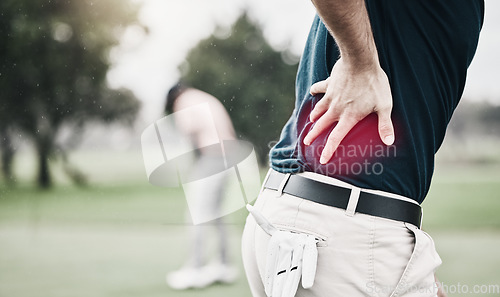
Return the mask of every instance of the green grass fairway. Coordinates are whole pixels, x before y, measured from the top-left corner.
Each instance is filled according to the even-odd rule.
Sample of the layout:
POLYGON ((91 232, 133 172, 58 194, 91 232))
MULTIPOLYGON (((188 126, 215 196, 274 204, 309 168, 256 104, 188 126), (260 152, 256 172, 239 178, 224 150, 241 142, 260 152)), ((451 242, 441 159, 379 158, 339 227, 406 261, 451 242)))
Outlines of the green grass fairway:
MULTIPOLYGON (((215 286, 205 290, 173 291, 166 286, 164 280, 165 272, 180 266, 185 250, 185 228, 181 226, 147 227, 64 226, 47 224, 39 227, 15 225, 3 225, 0 229, 1 252, 0 257, 0 296, 61 297, 114 296, 118 297, 135 296, 179 296, 183 297, 208 296, 235 296, 250 297, 249 289, 243 276, 236 284, 215 286)), ((498 284, 500 259, 498 248, 500 244, 500 234, 489 232, 455 232, 438 232, 433 235, 444 263, 439 272, 439 276, 446 285, 468 285, 471 289, 474 284, 498 284)), ((238 257, 240 226, 231 228, 231 242, 234 256, 241 268, 241 263, 238 257)), ((479 296, 474 294, 459 294, 458 296, 479 296)), ((244 272, 240 269, 241 277, 244 272)))
MULTIPOLYGON (((96 153, 80 153, 76 159, 82 169, 90 174, 91 187, 79 188, 71 185, 57 169, 55 175, 60 185, 49 191, 40 191, 26 182, 33 174, 25 170, 30 167, 29 157, 18 162, 15 167, 21 172, 19 185, 13 189, 0 184, 0 297, 83 297, 94 296, 107 297, 148 296, 213 297, 226 296, 251 297, 241 268, 240 249, 240 238, 246 213, 243 209, 227 217, 231 243, 231 256, 241 273, 238 282, 232 285, 218 285, 204 290, 174 291, 165 286, 165 273, 180 267, 188 251, 189 224, 184 223, 185 204, 180 189, 162 189, 147 184, 139 153, 121 153, 106 157, 96 153)), ((424 227, 433 237, 444 262, 437 275, 450 289, 467 286, 471 291, 474 285, 500 285, 500 178, 500 164, 495 165, 477 164, 438 166, 430 194, 425 203, 424 227)), ((456 293, 450 296, 499 296, 500 294, 456 293)))
MULTIPOLYGON (((172 291, 165 283, 165 273, 179 266, 185 253, 186 230, 181 226, 136 227, 84 226, 65 226, 48 224, 33 228, 29 226, 3 226, 0 230, 0 241, 2 246, 0 256, 0 296, 63 297, 114 296, 118 297, 137 296, 183 296, 187 297, 202 296, 250 296, 245 279, 241 276, 236 284, 215 286, 205 290, 193 290, 181 292, 172 291)), ((231 243, 235 252, 239 248, 239 227, 231 230, 231 243)), ((237 265, 241 267, 238 255, 234 255, 237 265)))

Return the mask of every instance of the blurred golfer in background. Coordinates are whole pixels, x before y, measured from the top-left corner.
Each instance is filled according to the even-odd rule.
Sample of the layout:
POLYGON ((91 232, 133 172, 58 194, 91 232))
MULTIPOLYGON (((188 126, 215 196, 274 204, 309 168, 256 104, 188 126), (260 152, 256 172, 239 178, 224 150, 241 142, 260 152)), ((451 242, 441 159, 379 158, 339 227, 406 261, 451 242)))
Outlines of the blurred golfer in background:
MULTIPOLYGON (((208 149, 213 143, 213 129, 214 125, 220 140, 235 140, 235 132, 230 117, 219 100, 211 95, 200 90, 189 87, 178 82, 168 93, 166 102, 165 113, 173 115, 176 132, 188 139, 195 151, 195 159, 187 170, 189 175, 193 177, 205 176, 215 168, 220 160, 220 152, 215 154, 208 149), (209 114, 200 109, 190 108, 207 103, 210 110, 209 114), (184 111, 177 114, 175 113, 182 110, 184 111)), ((230 283, 235 281, 237 276, 236 269, 230 265, 228 257, 228 241, 225 226, 222 221, 222 217, 207 223, 193 227, 192 241, 190 243, 190 255, 183 267, 176 271, 167 274, 166 281, 170 287, 180 290, 192 288, 203 288, 215 283, 230 283), (206 253, 212 239, 217 240, 215 258, 208 262, 206 253), (211 233, 215 228, 216 236, 211 236, 211 233)), ((221 210, 226 182, 224 178, 219 178, 207 187, 196 189, 195 198, 189 205, 191 213, 209 213, 209 217, 220 217, 216 214, 221 210)))

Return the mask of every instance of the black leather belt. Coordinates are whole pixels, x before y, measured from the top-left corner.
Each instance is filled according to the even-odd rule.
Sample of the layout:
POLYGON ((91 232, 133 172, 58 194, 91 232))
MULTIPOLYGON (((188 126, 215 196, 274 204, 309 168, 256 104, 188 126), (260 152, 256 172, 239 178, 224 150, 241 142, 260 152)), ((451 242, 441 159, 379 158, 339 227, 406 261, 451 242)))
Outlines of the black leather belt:
MULTIPOLYGON (((410 223, 420 228, 422 215, 422 211, 419 205, 406 201, 366 192, 361 191, 359 197, 355 212, 410 223)), ((282 191, 285 193, 322 204, 343 209, 347 209, 351 193, 351 189, 341 187, 314 180, 301 176, 292 174, 284 186, 282 191)), ((264 185, 266 189, 278 190, 287 175, 282 173, 271 171, 264 185)))

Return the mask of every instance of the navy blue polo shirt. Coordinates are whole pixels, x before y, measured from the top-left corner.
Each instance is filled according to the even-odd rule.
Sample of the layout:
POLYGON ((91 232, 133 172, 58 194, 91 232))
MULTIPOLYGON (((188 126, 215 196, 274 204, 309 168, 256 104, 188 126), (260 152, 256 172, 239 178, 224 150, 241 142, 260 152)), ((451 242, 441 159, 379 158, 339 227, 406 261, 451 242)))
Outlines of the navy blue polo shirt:
POLYGON ((284 127, 279 141, 270 152, 271 167, 279 172, 290 173, 309 171, 331 176, 359 187, 385 191, 409 197, 421 203, 428 192, 434 168, 434 157, 444 138, 447 126, 463 92, 467 69, 474 55, 483 21, 484 11, 484 0, 420 1, 367 0, 366 4, 381 66, 389 78, 393 99, 392 119, 395 130, 395 143, 391 146, 385 146, 378 136, 378 119, 376 114, 371 114, 355 126, 344 139, 330 162, 324 165, 318 163, 322 148, 331 129, 323 133, 309 146, 303 146, 303 139, 313 126, 309 119, 309 113, 322 96, 310 96, 309 91, 312 84, 327 78, 339 56, 337 45, 318 16, 314 20, 299 67, 296 83, 296 95, 295 108, 291 117, 284 127))

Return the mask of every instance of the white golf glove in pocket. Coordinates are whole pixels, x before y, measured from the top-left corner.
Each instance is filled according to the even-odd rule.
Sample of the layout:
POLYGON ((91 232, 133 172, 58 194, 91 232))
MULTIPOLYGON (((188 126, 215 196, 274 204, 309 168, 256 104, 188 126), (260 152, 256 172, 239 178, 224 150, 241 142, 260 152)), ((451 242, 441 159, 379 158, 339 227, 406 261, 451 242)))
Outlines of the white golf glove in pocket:
POLYGON ((300 279, 302 278, 302 287, 306 289, 311 288, 314 282, 316 271, 318 251, 316 245, 317 241, 314 236, 306 234, 279 230, 274 226, 256 209, 252 205, 247 205, 247 208, 258 224, 271 238, 268 245, 264 283, 265 290, 267 297, 294 297, 297 291, 300 279))

